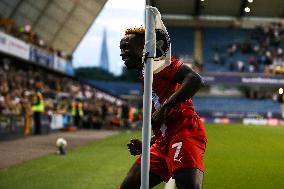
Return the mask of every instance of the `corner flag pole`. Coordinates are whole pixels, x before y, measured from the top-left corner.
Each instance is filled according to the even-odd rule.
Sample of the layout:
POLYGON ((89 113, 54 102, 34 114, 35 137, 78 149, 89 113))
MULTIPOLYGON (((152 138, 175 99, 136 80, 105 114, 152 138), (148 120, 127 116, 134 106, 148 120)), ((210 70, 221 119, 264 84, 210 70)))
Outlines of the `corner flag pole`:
POLYGON ((156 44, 155 23, 151 10, 148 8, 149 0, 146 0, 145 17, 145 43, 144 50, 146 61, 144 67, 144 84, 143 107, 143 116, 142 139, 142 150, 141 173, 141 185, 140 189, 149 189, 149 181, 150 159, 150 149, 151 127, 151 121, 152 99, 152 92, 153 70, 153 57, 155 57, 156 44))

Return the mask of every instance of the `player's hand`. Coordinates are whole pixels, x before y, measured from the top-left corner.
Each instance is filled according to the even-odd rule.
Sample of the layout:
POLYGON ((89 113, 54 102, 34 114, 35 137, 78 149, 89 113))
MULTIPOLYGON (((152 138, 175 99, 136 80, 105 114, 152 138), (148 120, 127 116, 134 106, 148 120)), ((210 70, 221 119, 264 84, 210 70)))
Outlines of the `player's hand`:
POLYGON ((127 145, 129 150, 130 154, 134 156, 139 155, 142 153, 142 142, 138 139, 131 139, 127 145))

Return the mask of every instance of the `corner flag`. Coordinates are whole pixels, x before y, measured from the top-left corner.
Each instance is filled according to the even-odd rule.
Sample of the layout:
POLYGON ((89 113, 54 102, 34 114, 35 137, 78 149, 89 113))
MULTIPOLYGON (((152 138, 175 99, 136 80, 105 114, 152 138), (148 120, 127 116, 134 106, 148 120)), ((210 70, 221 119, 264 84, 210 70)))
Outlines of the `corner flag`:
MULTIPOLYGON (((150 41, 146 41, 145 44, 145 52, 150 52, 153 50, 158 49, 162 50, 161 47, 163 41, 156 41, 156 35, 155 30, 162 30, 168 37, 169 35, 163 22, 161 19, 161 15, 157 8, 155 7, 150 6, 146 6, 146 11, 149 11, 150 15, 151 18, 148 19, 153 19, 153 21, 151 22, 147 22, 150 24, 155 24, 153 25, 147 25, 146 23, 146 33, 152 33, 153 38, 149 39, 151 40, 157 45, 153 47, 152 45, 148 47, 147 44, 148 42, 151 43, 150 41)), ((153 67, 153 73, 157 73, 167 66, 170 65, 171 53, 171 45, 169 41, 169 47, 166 52, 163 52, 164 55, 162 57, 154 58, 153 67)))
POLYGON ((141 173, 141 185, 140 189, 149 189, 149 180, 150 158, 151 118, 152 98, 152 89, 153 73, 157 73, 170 64, 171 53, 170 44, 166 52, 162 52, 162 56, 156 59, 156 49, 161 50, 161 46, 163 46, 163 41, 156 41, 156 28, 161 30, 168 35, 168 33, 161 19, 161 16, 157 8, 146 5, 145 28, 146 28, 145 35, 144 58, 145 62, 144 69, 144 84, 143 107, 143 116, 142 139, 142 150, 141 173))

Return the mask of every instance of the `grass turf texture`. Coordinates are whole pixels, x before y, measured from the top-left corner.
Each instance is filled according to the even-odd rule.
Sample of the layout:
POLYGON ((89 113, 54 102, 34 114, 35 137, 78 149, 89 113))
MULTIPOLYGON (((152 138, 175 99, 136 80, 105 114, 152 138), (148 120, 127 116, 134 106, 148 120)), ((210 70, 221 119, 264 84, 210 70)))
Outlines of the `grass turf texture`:
MULTIPOLYGON (((228 126, 216 125, 207 125, 206 128, 209 141, 207 145, 207 150, 205 154, 205 168, 206 166, 204 189, 238 189, 242 188, 247 189, 284 189, 284 183, 283 177, 284 173, 284 127, 249 126, 233 125, 228 126)), ((135 159, 135 157, 130 156, 127 151, 126 144, 130 138, 136 137, 140 137, 140 133, 124 133, 99 141, 94 142, 85 146, 69 151, 66 156, 49 155, 0 171, 0 189, 55 189, 59 188, 70 189, 115 189, 122 180, 135 159)), ((154 188, 157 189, 163 189, 164 183, 154 188)))

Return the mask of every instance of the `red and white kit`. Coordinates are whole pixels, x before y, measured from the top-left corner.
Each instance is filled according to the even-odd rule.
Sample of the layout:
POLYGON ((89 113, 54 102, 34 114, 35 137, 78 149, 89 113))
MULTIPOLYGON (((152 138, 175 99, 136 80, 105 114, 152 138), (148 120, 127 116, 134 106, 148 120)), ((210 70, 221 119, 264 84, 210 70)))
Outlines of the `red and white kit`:
MULTIPOLYGON (((194 107, 191 99, 185 100, 187 101, 177 103, 174 107, 167 111, 166 119, 163 125, 154 127, 153 131, 156 137, 156 142, 151 146, 150 165, 150 170, 155 173, 163 177, 164 181, 168 181, 175 170, 183 168, 197 168, 203 172, 204 170, 203 156, 205 151, 207 139, 204 126, 194 109, 194 107)), ((172 57, 171 60, 171 64, 155 75, 154 73, 152 98, 153 102, 152 113, 168 98, 181 86, 172 79, 182 64, 182 62, 172 57)), ((141 164, 141 156, 136 161, 137 164, 141 164)))

